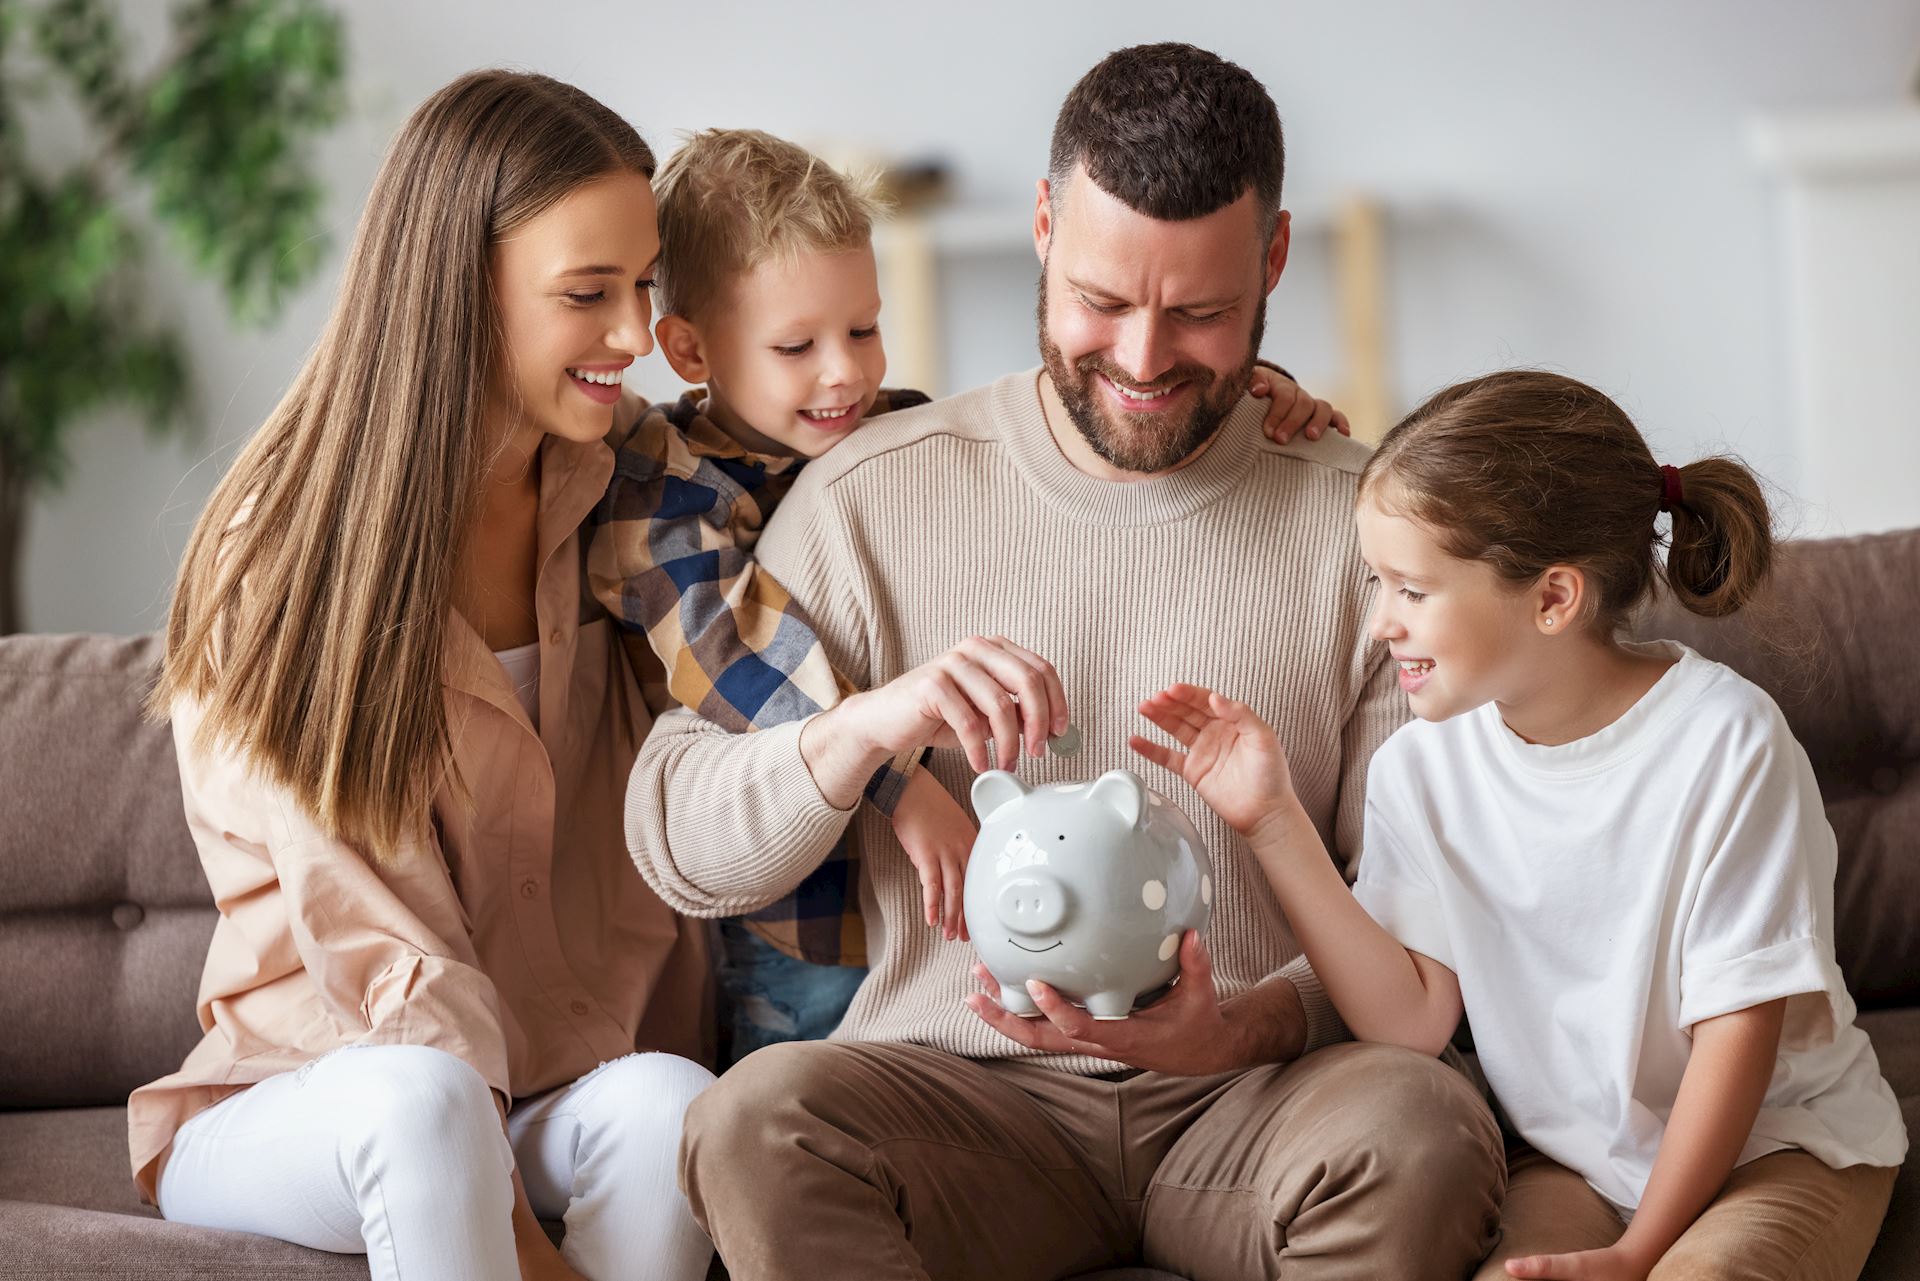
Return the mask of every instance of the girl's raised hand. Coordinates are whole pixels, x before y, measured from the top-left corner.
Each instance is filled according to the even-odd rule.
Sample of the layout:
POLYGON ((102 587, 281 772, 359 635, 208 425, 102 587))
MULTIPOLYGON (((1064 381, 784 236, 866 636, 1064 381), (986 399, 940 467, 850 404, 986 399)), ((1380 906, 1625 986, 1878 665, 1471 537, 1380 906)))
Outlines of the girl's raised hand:
POLYGON ((1129 744, 1138 755, 1181 776, 1220 817, 1244 837, 1252 834, 1262 821, 1293 802, 1287 759, 1272 729, 1246 705, 1196 685, 1178 683, 1150 697, 1138 706, 1141 714, 1175 739, 1183 751, 1134 735, 1129 744))

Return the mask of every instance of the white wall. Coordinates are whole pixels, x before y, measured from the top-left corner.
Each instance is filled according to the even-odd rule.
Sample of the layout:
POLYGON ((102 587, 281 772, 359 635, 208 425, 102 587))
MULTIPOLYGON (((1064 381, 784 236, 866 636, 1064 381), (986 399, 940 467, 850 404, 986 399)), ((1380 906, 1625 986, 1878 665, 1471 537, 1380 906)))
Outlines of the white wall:
MULTIPOLYGON (((194 445, 147 443, 131 422, 109 416, 77 438, 73 483, 42 501, 30 526, 26 612, 34 630, 138 631, 158 625, 179 548, 221 465, 270 408, 320 328, 353 220, 387 137, 419 99, 462 70, 495 63, 536 69, 576 82, 626 115, 665 153, 676 131, 710 125, 756 125, 803 140, 845 138, 891 152, 937 152, 950 158, 967 202, 1024 206, 1042 169, 1053 112, 1072 81, 1111 47, 1150 39, 1186 39, 1234 57, 1263 79, 1279 104, 1289 139, 1288 203, 1308 223, 1347 190, 1377 192, 1393 211, 1395 381, 1403 404, 1462 375, 1509 363, 1552 364, 1617 394, 1667 458, 1731 445, 1789 491, 1796 481, 1778 199, 1743 147, 1746 122, 1763 109, 1890 100, 1905 90, 1920 49, 1920 7, 1907 0, 1701 0, 1584 6, 1505 0, 1340 5, 984 2, 942 7, 856 3, 649 5, 617 0, 531 6, 502 0, 351 0, 351 119, 321 151, 337 218, 335 253, 324 277, 265 335, 234 332, 211 290, 170 265, 157 268, 152 306, 186 328, 198 363, 204 436, 194 445)), ((968 270, 966 346, 949 357, 956 379, 970 382, 1033 361, 1030 264, 1013 259, 968 270)), ((1312 383, 1332 373, 1323 242, 1304 235, 1270 313, 1268 349, 1312 383)), ((660 365, 641 376, 642 390, 665 392, 671 375, 660 365)))

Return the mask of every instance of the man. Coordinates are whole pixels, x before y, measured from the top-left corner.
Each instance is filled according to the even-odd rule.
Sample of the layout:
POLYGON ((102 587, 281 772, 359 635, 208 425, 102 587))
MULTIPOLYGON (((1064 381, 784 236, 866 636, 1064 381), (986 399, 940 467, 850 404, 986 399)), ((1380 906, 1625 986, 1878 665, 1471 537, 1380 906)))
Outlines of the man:
MULTIPOLYGON (((682 1150, 685 1190, 736 1279, 847 1276, 1051 1278, 1136 1259, 1193 1278, 1459 1278, 1492 1243, 1504 1175, 1498 1132, 1480 1097, 1442 1063, 1383 1046, 1329 1045, 1345 1036, 1245 847, 1175 779, 1155 780, 1194 817, 1214 854, 1219 885, 1209 937, 1182 945, 1182 979, 1165 999, 1125 1020, 1099 1024, 1042 987, 1043 1020, 1020 1021, 981 994, 970 947, 926 928, 914 876, 883 822, 851 811, 874 765, 942 729, 982 768, 989 731, 1004 763, 1073 716, 1086 738, 1078 757, 1028 761, 1029 782, 1083 779, 1126 764, 1138 701, 1180 679, 1243 698, 1279 729, 1307 810, 1343 859, 1357 856, 1367 759, 1407 715, 1386 652, 1366 639, 1368 593, 1349 514, 1364 449, 1338 437, 1282 448, 1261 437, 1259 403, 1246 398, 1265 310, 1288 254, 1280 122, 1267 92, 1244 70, 1185 45, 1122 49, 1089 72, 1063 104, 1035 214, 1043 368, 870 426, 805 472, 759 544, 762 561, 809 611, 836 666, 870 691, 802 724, 735 739, 685 713, 663 718, 641 754, 628 795, 628 836, 641 870, 671 904, 701 916, 747 911, 790 890, 848 829, 860 851, 871 970, 833 1042, 779 1045, 752 1055, 694 1104, 682 1150)), ((945 752, 929 768, 962 795, 971 775, 945 752)))

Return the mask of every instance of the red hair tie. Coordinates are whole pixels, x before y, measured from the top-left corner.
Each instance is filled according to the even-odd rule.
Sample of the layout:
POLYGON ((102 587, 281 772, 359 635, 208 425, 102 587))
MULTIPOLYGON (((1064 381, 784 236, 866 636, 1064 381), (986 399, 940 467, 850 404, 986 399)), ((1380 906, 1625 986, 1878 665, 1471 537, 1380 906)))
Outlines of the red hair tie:
POLYGON ((1679 469, 1670 465, 1662 465, 1660 469, 1662 473, 1662 494, 1659 506, 1660 512, 1670 512, 1684 504, 1684 493, 1679 469))

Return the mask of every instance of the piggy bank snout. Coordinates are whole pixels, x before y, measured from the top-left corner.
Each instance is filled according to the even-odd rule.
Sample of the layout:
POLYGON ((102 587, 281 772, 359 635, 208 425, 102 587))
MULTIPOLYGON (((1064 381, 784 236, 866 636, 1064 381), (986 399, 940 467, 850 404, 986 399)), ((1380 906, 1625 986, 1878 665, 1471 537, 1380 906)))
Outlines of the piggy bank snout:
POLYGON ((1054 933, 1066 922, 1072 900, 1066 886, 1053 877, 1025 874, 1010 878, 1000 887, 995 902, 995 914, 1002 925, 1018 934, 1033 936, 1054 933))

